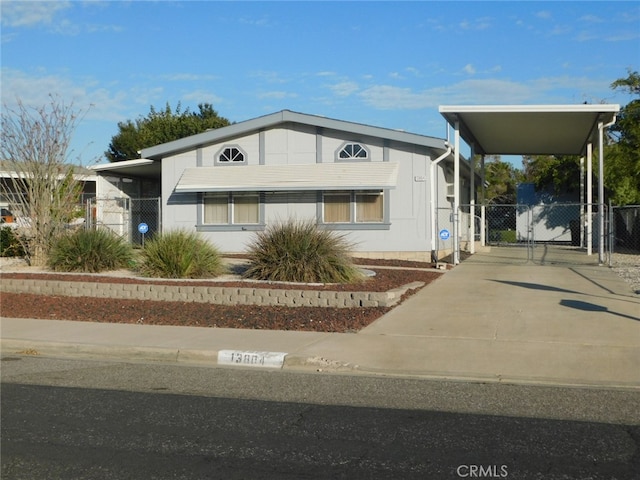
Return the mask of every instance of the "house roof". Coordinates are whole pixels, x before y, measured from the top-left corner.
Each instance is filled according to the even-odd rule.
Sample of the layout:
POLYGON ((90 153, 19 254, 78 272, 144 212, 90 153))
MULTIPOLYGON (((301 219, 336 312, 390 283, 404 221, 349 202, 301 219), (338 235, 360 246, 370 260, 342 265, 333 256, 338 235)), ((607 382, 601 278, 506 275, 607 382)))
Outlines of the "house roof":
MULTIPOLYGON (((24 165, 19 162, 4 161, 0 161, 0 178, 16 178, 28 176, 33 167, 25 164, 24 165)), ((75 180, 86 182, 95 181, 96 177, 94 173, 90 168, 86 168, 78 165, 73 165, 65 164, 66 166, 70 166, 73 172, 73 176, 75 180)), ((61 172, 57 177, 63 178, 65 174, 61 172)))
POLYGON ((289 110, 282 111, 253 119, 241 122, 144 149, 140 152, 144 158, 156 160, 168 156, 209 144, 218 142, 241 135, 274 127, 286 123, 293 123, 346 132, 360 136, 368 136, 427 147, 438 151, 445 150, 445 141, 442 139, 396 130, 333 119, 325 117, 294 112, 289 110))
POLYGON ((97 172, 109 172, 124 176, 135 176, 160 179, 161 173, 161 167, 160 162, 144 158, 142 159, 138 159, 114 162, 108 164, 94 165, 88 168, 97 172))
POLYGON ((460 134, 467 144, 473 145, 475 153, 481 154, 530 155, 583 155, 588 142, 596 140, 599 122, 608 123, 614 121, 621 106, 610 104, 582 105, 512 105, 440 106, 439 111, 452 126, 458 120, 460 134))
POLYGON ((257 165, 214 167, 194 167, 185 169, 175 189, 176 192, 259 191, 333 190, 360 190, 391 188, 396 187, 399 164, 391 162, 339 162, 335 163, 319 163, 299 165, 257 165))

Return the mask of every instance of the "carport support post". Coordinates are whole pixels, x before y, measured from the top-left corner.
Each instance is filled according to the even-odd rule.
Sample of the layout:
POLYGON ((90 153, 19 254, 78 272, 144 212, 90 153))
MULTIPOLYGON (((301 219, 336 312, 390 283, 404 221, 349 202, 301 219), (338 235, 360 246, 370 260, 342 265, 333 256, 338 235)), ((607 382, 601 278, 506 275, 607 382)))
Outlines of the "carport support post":
POLYGON ((470 243, 469 252, 474 255, 475 251, 475 156, 474 147, 472 143, 471 148, 471 156, 470 165, 471 169, 470 180, 470 224, 469 239, 470 243))
POLYGON ((604 171, 603 164, 604 166, 604 143, 603 138, 604 124, 601 120, 598 124, 599 156, 599 168, 598 191, 598 207, 599 227, 598 238, 599 264, 604 264, 604 241, 605 237, 604 226, 604 205, 605 207, 604 198, 604 187, 603 183, 604 171))
POLYGON ((587 238, 587 255, 592 255, 593 251, 592 238, 592 215, 593 193, 593 187, 592 183, 593 178, 592 167, 592 154, 593 146, 590 141, 587 145, 587 157, 586 161, 587 165, 587 188, 586 186, 587 194, 586 234, 587 238))
POLYGON ((454 232, 453 239, 453 262, 455 266, 460 263, 460 244, 459 219, 460 197, 460 127, 460 123, 458 119, 456 119, 454 127, 454 203, 453 207, 454 219, 453 228, 454 232))
POLYGON ((485 239, 485 215, 486 211, 485 202, 486 193, 485 178, 485 156, 483 153, 481 156, 481 199, 481 213, 480 234, 481 246, 484 247, 486 242, 485 239))
POLYGON ((580 160, 580 193, 579 197, 580 201, 579 231, 580 241, 580 246, 582 249, 585 245, 584 231, 585 219, 585 211, 584 207, 585 201, 585 196, 584 192, 585 184, 585 165, 584 167, 585 157, 581 155, 580 160))

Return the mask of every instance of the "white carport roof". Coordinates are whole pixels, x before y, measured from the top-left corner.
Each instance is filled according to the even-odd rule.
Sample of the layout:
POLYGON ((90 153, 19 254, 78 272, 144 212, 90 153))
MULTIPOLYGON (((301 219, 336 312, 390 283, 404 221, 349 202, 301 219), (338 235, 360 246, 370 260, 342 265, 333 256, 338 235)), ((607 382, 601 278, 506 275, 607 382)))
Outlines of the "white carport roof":
POLYGON ((490 155, 494 154, 515 155, 583 155, 587 143, 596 139, 599 122, 606 124, 614 121, 620 106, 612 104, 583 104, 579 105, 487 105, 465 106, 440 106, 439 111, 452 126, 458 120, 460 134, 467 144, 473 147, 475 153, 490 155))
MULTIPOLYGON (((455 134, 454 170, 459 171, 459 138, 463 139, 472 149, 472 154, 539 155, 586 155, 587 177, 591 179, 591 149, 586 147, 597 142, 599 149, 598 202, 604 202, 604 188, 603 184, 604 170, 603 134, 605 127, 612 125, 621 107, 616 104, 580 105, 488 105, 466 106, 440 106, 439 111, 454 129, 455 134)), ((604 208, 599 208, 598 213, 600 238, 599 245, 599 262, 604 262, 604 208)), ((454 212, 459 209, 460 183, 457 173, 454 182, 454 212)), ((458 234, 454 231, 454 263, 459 263, 460 244, 458 234)), ((591 239, 591 216, 587 214, 587 238, 591 239)), ((592 189, 587 189, 587 204, 591 204, 592 189)), ((591 255, 591 243, 587 247, 587 253, 591 255)), ((474 234, 472 221, 471 233, 474 234)), ((475 249, 472 242, 472 254, 475 249)))

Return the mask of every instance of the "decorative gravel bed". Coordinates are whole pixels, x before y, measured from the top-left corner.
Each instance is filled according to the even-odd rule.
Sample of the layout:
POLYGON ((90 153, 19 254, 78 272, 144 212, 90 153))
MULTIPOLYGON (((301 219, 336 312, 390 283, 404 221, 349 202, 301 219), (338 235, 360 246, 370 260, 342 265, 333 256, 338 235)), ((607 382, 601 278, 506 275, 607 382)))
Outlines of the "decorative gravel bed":
POLYGON ((640 255, 633 253, 614 253, 612 256, 612 269, 624 280, 631 285, 632 290, 637 294, 640 294, 640 255))

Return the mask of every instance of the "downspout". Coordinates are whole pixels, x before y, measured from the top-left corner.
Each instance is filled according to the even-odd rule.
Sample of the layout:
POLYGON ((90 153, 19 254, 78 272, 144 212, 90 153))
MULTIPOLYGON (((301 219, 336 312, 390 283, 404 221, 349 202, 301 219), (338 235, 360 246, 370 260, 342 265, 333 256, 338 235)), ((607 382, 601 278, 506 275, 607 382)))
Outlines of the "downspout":
POLYGON ((436 165, 451 154, 453 149, 446 140, 445 145, 448 149, 443 154, 430 163, 430 171, 429 175, 430 183, 430 209, 431 231, 431 262, 438 263, 437 253, 435 248, 436 238, 436 216, 435 193, 435 176, 434 174, 436 165))

